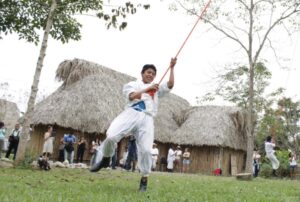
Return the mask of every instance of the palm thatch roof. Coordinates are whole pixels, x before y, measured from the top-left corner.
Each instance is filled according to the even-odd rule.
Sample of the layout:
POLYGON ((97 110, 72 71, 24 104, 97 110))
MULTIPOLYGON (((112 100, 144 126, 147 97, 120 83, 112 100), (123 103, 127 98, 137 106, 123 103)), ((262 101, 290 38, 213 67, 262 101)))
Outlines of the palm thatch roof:
POLYGON ((4 122, 5 126, 8 130, 9 131, 13 129, 15 125, 18 121, 20 117, 20 112, 16 104, 16 103, 11 102, 3 99, 0 99, 0 121, 4 122))
MULTIPOLYGON (((132 77, 94 63, 78 59, 68 60, 61 63, 58 68, 56 74, 56 79, 63 81, 62 86, 47 98, 35 106, 34 114, 32 120, 34 124, 56 124, 63 127, 70 128, 91 133, 97 132, 100 133, 105 133, 111 122, 124 108, 126 102, 122 94, 122 88, 124 84, 136 79, 132 77)), ((160 112, 156 121, 158 130, 164 131, 169 130, 174 130, 178 128, 173 120, 164 116, 174 116, 180 111, 187 108, 189 104, 187 101, 175 95, 172 94, 161 100, 160 112)))
MULTIPOLYGON (((105 133, 113 119, 124 109, 125 101, 121 91, 124 84, 136 79, 132 77, 118 72, 100 65, 88 61, 77 59, 72 60, 66 60, 59 65, 56 76, 58 80, 63 81, 63 84, 52 94, 47 98, 35 106, 34 114, 32 119, 34 124, 56 124, 62 127, 78 130, 90 133, 105 133)), ((242 136, 237 133, 243 133, 243 128, 238 129, 243 121, 241 117, 245 116, 237 108, 219 107, 190 107, 189 103, 184 99, 171 93, 167 96, 161 99, 157 116, 155 119, 155 140, 165 143, 172 143, 192 145, 212 145, 216 146, 220 145, 238 149, 242 149, 246 148, 242 136), (239 119, 233 117, 237 114, 239 119)))
POLYGON ((208 146, 212 145, 217 146, 226 147, 243 150, 246 150, 246 138, 245 134, 246 120, 246 112, 237 107, 219 106, 203 106, 199 107, 191 107, 185 111, 182 118, 183 120, 182 124, 178 130, 173 134, 173 139, 174 143, 181 144, 195 145, 200 146, 204 145, 208 146))

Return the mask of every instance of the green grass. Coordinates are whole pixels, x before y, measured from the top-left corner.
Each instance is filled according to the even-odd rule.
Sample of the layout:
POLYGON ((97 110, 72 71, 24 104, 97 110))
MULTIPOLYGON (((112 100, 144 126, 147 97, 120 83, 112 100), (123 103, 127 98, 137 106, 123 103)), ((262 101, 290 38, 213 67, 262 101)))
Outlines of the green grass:
POLYGON ((148 190, 146 193, 139 193, 138 190, 140 175, 137 173, 104 170, 97 173, 91 173, 87 170, 75 169, 57 169, 59 168, 48 171, 21 169, 0 169, 0 202, 25 201, 49 201, 53 202, 58 201, 101 201, 105 202, 110 201, 169 201, 216 201, 220 202, 227 201, 295 201, 300 201, 300 180, 270 180, 261 178, 257 178, 251 181, 239 181, 232 177, 220 177, 197 175, 190 175, 163 173, 152 173, 149 179, 148 190))

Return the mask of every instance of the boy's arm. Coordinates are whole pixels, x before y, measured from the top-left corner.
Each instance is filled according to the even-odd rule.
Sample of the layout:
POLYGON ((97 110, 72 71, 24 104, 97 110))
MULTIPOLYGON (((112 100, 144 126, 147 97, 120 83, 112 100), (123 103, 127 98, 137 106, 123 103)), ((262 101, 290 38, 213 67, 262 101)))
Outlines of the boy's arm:
POLYGON ((129 94, 129 100, 131 101, 135 99, 141 99, 141 97, 143 93, 147 93, 149 91, 153 90, 157 91, 159 87, 159 85, 158 84, 154 84, 152 85, 147 88, 140 91, 132 92, 129 94))
POLYGON ((174 68, 176 64, 177 60, 177 58, 172 58, 170 64, 170 72, 169 79, 167 83, 169 89, 172 89, 174 85, 174 68))

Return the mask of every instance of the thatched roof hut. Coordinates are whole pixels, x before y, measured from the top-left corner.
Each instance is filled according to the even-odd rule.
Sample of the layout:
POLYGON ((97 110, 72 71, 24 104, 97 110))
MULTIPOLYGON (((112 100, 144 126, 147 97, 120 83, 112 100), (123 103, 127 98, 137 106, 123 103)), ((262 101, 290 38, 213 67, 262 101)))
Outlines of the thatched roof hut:
POLYGON ((3 99, 0 99, 0 121, 4 122, 5 123, 5 127, 10 131, 14 128, 15 125, 18 121, 20 117, 20 112, 16 104, 16 103, 11 102, 3 99))
POLYGON ((167 152, 170 145, 181 145, 182 149, 188 147, 191 153, 191 158, 193 162, 191 165, 190 172, 201 172, 211 174, 214 169, 219 168, 223 169, 223 174, 228 175, 243 171, 245 163, 246 143, 245 129, 246 123, 246 112, 237 107, 215 106, 203 106, 199 107, 190 107, 182 111, 176 122, 178 128, 171 133, 173 134, 164 138, 165 134, 158 135, 157 140, 168 146, 166 148, 159 145, 160 152, 162 156, 167 156, 167 152))
POLYGON ((235 107, 217 106, 202 106, 200 107, 192 107, 186 110, 183 114, 182 120, 182 124, 178 130, 174 133, 173 138, 173 142, 179 144, 183 144, 197 146, 218 146, 232 148, 238 150, 242 150, 246 151, 246 139, 245 135, 246 117, 246 113, 239 108, 235 107))

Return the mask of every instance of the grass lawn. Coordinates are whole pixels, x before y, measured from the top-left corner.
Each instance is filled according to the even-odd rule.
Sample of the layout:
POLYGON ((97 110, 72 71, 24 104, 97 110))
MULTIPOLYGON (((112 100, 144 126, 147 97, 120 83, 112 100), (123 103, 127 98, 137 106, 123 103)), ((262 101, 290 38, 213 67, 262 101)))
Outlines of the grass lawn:
POLYGON ((48 201, 101 201, 105 202, 112 201, 166 201, 170 202, 181 201, 216 201, 220 202, 227 201, 268 201, 300 201, 300 180, 282 180, 276 179, 272 180, 260 178, 253 179, 252 181, 239 181, 232 177, 220 177, 197 175, 190 175, 163 173, 152 173, 149 179, 148 186, 148 191, 144 193, 138 193, 138 188, 140 176, 138 173, 110 170, 104 170, 97 173, 91 173, 87 170, 79 169, 66 169, 58 168, 47 171, 23 169, 0 169, 0 202, 25 201, 37 201, 41 202, 48 201))

